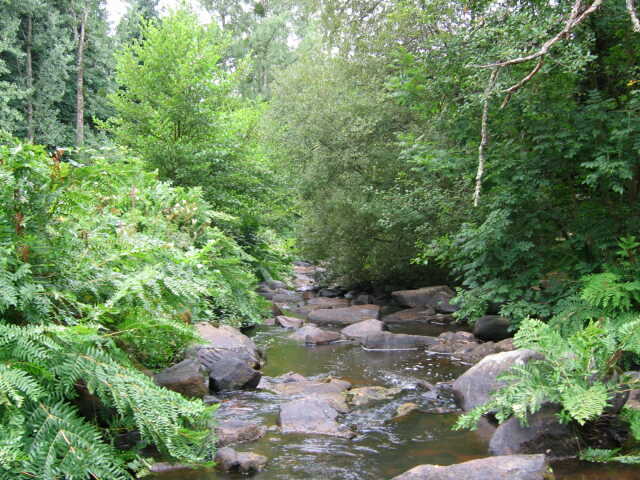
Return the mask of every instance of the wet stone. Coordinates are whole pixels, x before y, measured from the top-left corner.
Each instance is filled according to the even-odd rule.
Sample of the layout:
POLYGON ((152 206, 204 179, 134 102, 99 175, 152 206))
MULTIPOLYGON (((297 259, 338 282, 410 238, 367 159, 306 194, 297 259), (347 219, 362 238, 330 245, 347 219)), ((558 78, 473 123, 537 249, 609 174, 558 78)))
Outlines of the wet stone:
POLYGON ((294 317, 284 316, 280 315, 275 318, 275 323, 283 328, 290 329, 297 329, 302 327, 304 322, 302 319, 294 317))
POLYGON ((321 345, 331 343, 342 339, 341 335, 337 332, 321 329, 314 325, 306 325, 289 336, 292 339, 306 344, 321 345))
POLYGON ((227 472, 231 472, 248 473, 261 471, 265 466, 268 460, 267 457, 249 452, 238 452, 229 447, 225 447, 217 451, 215 458, 218 468, 227 472))
POLYGON ((548 472, 548 465, 544 455, 510 455, 484 458, 447 466, 433 465, 420 465, 392 479, 393 480, 544 480, 548 472))
POLYGON ((350 325, 368 319, 379 319, 380 306, 374 305, 358 305, 345 308, 321 309, 310 312, 308 316, 309 320, 314 323, 323 324, 350 325))
POLYGON ((385 330, 385 324, 379 320, 369 319, 353 324, 342 329, 341 332, 344 337, 353 340, 365 339, 368 336, 377 334, 385 330))
POLYGON ((320 398, 307 398, 309 397, 294 400, 280 405, 279 423, 283 433, 314 434, 335 436, 345 438, 351 438, 356 435, 352 430, 338 423, 337 420, 339 413, 326 399, 320 398))
POLYGON ((267 390, 285 396, 296 396, 322 394, 342 393, 350 388, 351 384, 343 380, 335 379, 331 378, 322 380, 311 380, 297 374, 285 374, 284 376, 273 378, 263 378, 257 388, 267 390))
POLYGON ((370 335, 361 340, 361 343, 365 348, 375 350, 393 350, 414 349, 419 347, 423 347, 435 344, 437 341, 436 337, 402 334, 396 334, 389 332, 381 332, 376 334, 370 335))
POLYGON ((266 432, 266 427, 257 423, 238 420, 226 420, 221 422, 216 426, 215 431, 217 439, 217 445, 219 448, 224 446, 255 441, 263 436, 266 432))

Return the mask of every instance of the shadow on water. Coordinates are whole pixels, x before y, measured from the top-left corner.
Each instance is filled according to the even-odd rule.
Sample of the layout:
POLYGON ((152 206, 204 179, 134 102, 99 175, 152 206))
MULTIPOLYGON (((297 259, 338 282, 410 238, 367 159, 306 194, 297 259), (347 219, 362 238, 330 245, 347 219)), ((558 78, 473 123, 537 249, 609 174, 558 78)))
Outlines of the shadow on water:
MULTIPOLYGON (((448 357, 430 355, 421 350, 386 352, 371 352, 349 342, 308 348, 288 340, 284 331, 276 327, 262 327, 251 333, 256 343, 266 350, 268 361, 263 373, 268 376, 276 376, 292 371, 308 377, 331 376, 348 380, 354 387, 375 385, 402 388, 402 392, 392 400, 357 409, 344 416, 342 421, 358 432, 353 440, 323 436, 280 434, 276 424, 281 399, 277 395, 262 391, 244 391, 221 395, 222 404, 218 414, 219 419, 257 420, 268 427, 268 433, 257 442, 237 446, 238 451, 250 451, 267 456, 270 460, 265 470, 253 476, 257 480, 296 480, 301 479, 344 480, 374 480, 388 479, 417 465, 427 463, 447 465, 487 456, 487 447, 492 428, 486 425, 473 432, 458 432, 451 429, 457 417, 457 413, 441 414, 426 413, 432 406, 453 407, 453 399, 438 397, 416 386, 416 379, 434 383, 453 380, 469 367, 448 357), (416 404, 419 410, 395 419, 397 406, 408 402, 416 404)), ((578 462, 571 462, 555 466, 557 480, 640 480, 640 467, 590 465, 578 462)), ((178 472, 151 477, 156 480, 228 480, 247 476, 209 472, 178 472)), ((443 331, 443 327, 405 327, 392 328, 394 332, 436 335, 443 331)))

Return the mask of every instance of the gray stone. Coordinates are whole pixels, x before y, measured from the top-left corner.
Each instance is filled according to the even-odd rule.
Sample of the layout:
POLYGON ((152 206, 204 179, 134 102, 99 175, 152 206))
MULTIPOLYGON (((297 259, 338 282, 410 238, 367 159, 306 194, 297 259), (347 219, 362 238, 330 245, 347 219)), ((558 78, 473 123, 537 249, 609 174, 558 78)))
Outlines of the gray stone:
POLYGON ((357 340, 365 338, 368 336, 379 333, 385 330, 385 326, 383 322, 373 319, 369 319, 348 326, 342 329, 341 332, 344 337, 353 340, 357 340))
POLYGON ((429 323, 431 318, 436 314, 435 309, 429 306, 418 307, 402 310, 383 317, 382 319, 385 323, 390 324, 417 323, 429 323))
POLYGON ((438 312, 447 314, 455 312, 458 308, 450 303, 456 293, 448 286, 432 286, 413 290, 405 290, 392 292, 392 297, 401 305, 407 307, 432 307, 438 312))
POLYGON ((236 472, 245 473, 258 472, 262 470, 268 461, 267 457, 249 452, 238 452, 229 447, 225 447, 218 450, 215 457, 215 461, 219 469, 228 472, 236 472))
POLYGON ((209 344, 193 346, 187 353, 187 357, 198 361, 208 371, 211 389, 215 391, 230 390, 247 387, 251 388, 256 386, 260 379, 261 375, 259 371, 264 360, 262 355, 255 345, 252 340, 233 327, 225 326, 217 327, 202 323, 196 326, 199 333, 209 344))
POLYGON ((255 441, 265 435, 266 431, 266 427, 257 423, 232 419, 220 422, 215 429, 217 440, 216 446, 219 448, 230 445, 255 441))
POLYGON ((189 397, 203 397, 209 393, 209 380, 205 371, 200 363, 193 359, 186 359, 170 367, 155 375, 154 378, 156 384, 177 392, 189 397))
POLYGON ((283 433, 310 434, 317 434, 335 436, 345 438, 352 438, 355 434, 354 432, 337 422, 338 412, 327 399, 319 398, 311 398, 307 397, 284 403, 280 407, 279 423, 283 433))
POLYGON ((331 298, 340 296, 342 292, 340 290, 331 288, 324 288, 319 290, 318 295, 320 297, 327 297, 331 298))
POLYGON ((489 451, 493 455, 532 454, 541 453, 546 454, 549 459, 556 459, 573 457, 580 451, 580 443, 573 429, 568 425, 559 424, 557 414, 559 409, 552 406, 547 406, 529 417, 527 426, 522 426, 517 418, 513 417, 499 425, 492 437, 489 446, 489 451))
POLYGON ((358 305, 345 308, 323 309, 315 310, 309 313, 309 321, 320 324, 327 324, 350 325, 368 319, 378 319, 379 315, 380 307, 376 305, 358 305))
POLYGON ((375 350, 391 350, 414 349, 420 347, 428 346, 437 343, 436 337, 402 334, 396 334, 389 332, 380 332, 366 337, 360 340, 360 342, 364 348, 375 350))
POLYGON ((297 329, 303 327, 304 321, 299 318, 280 315, 276 317, 275 322, 278 325, 284 328, 291 329, 297 329))
POLYGON ((512 336, 512 334, 509 330, 511 324, 509 319, 496 315, 487 315, 476 320, 473 333, 479 339, 487 341, 498 341, 506 339, 512 336))
POLYGON ((454 381, 452 388, 457 400, 463 410, 469 411, 476 407, 485 403, 489 400, 491 393, 498 389, 503 383, 497 380, 497 376, 516 365, 521 365, 532 359, 540 359, 541 355, 531 350, 520 349, 517 350, 489 355, 485 357, 479 362, 454 381))
POLYGON ((284 282, 276 280, 268 280, 265 282, 268 287, 273 290, 282 289, 286 289, 286 285, 284 282))
POLYGON ((420 465, 392 479, 393 480, 543 480, 548 477, 549 467, 544 455, 509 455, 484 458, 447 466, 431 465, 420 465))
POLYGON ((260 371, 252 367, 245 357, 236 355, 229 351, 203 347, 197 350, 197 358, 205 367, 209 372, 210 386, 212 390, 216 392, 220 391, 233 390, 241 388, 254 388, 260 380, 261 376, 260 371))
POLYGON ((347 390, 351 387, 351 383, 342 380, 331 378, 320 380, 310 380, 301 375, 289 373, 276 378, 263 378, 258 387, 260 389, 268 390, 283 396, 314 396, 320 394, 326 394, 341 393, 347 390))
POLYGON ((339 340, 343 337, 337 332, 321 329, 314 325, 306 325, 293 333, 288 337, 294 340, 307 344, 316 345, 328 344, 339 340))
POLYGON ((291 304, 295 304, 303 301, 304 299, 302 294, 298 292, 288 291, 280 289, 276 293, 272 295, 270 299, 274 302, 278 303, 291 304))
POLYGON ((353 305, 363 305, 372 304, 375 302, 375 298, 373 295, 367 294, 358 294, 353 301, 353 305))
POLYGON ((251 339, 235 328, 225 325, 217 327, 207 323, 200 323, 195 326, 199 335, 207 341, 207 347, 230 352, 242 352, 243 356, 250 360, 254 365, 259 366, 265 362, 262 354, 251 339))

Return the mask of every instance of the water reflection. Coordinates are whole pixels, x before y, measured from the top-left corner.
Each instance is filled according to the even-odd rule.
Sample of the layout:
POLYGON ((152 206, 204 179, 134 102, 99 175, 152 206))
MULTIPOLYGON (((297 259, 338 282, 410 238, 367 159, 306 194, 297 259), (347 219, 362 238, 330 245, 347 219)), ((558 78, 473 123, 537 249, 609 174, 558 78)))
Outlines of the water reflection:
MULTIPOLYGON (((321 436, 295 435, 281 435, 276 426, 280 396, 271 393, 250 391, 221 395, 222 404, 218 417, 260 421, 270 429, 266 436, 256 442, 238 446, 239 451, 251 451, 267 456, 270 460, 266 470, 252 477, 258 480, 373 480, 388 479, 417 465, 427 463, 447 465, 487 456, 487 446, 493 428, 485 423, 476 432, 458 432, 450 430, 458 414, 435 414, 421 413, 435 405, 450 407, 453 401, 445 397, 436 398, 433 394, 416 386, 416 379, 434 383, 453 380, 469 367, 444 356, 429 355, 422 351, 371 352, 349 343, 312 347, 304 347, 286 339, 286 334, 276 327, 264 327, 253 332, 254 340, 267 351, 268 362, 264 370, 266 376, 276 376, 293 371, 308 377, 328 375, 348 380, 355 386, 403 387, 402 393, 392 400, 353 410, 342 420, 359 433, 353 440, 321 436), (397 407, 406 402, 416 403, 420 411, 395 419, 397 407)), ((557 480, 640 480, 640 467, 588 465, 575 462, 557 465, 557 480)), ((191 473, 177 472, 151 478, 159 480, 229 480, 247 476, 209 472, 191 473)), ((395 327, 403 333, 434 334, 440 333, 431 327, 395 327)))

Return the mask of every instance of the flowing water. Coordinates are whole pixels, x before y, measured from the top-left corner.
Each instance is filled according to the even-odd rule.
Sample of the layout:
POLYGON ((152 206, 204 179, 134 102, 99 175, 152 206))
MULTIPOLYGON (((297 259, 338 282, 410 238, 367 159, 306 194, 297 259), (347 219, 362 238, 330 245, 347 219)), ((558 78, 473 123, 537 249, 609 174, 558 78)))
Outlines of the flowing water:
MULTIPOLYGON (((439 414, 426 412, 435 407, 454 407, 453 400, 446 395, 436 398, 434 394, 416 387, 416 380, 424 380, 433 384, 454 379, 470 367, 443 355, 430 355, 421 350, 409 351, 366 351, 356 344, 342 343, 312 347, 297 344, 287 339, 288 332, 278 327, 260 327, 250 334, 267 353, 267 364, 263 372, 266 376, 276 376, 292 371, 308 377, 333 377, 348 380, 354 387, 369 386, 402 387, 402 393, 392 400, 354 409, 342 418, 342 422, 354 428, 358 434, 351 440, 326 436, 280 434, 276 424, 281 398, 277 395, 262 391, 246 391, 230 393, 220 396, 222 403, 217 418, 254 419, 269 427, 267 434, 258 441, 236 447, 240 451, 250 451, 264 455, 270 459, 264 471, 253 476, 257 480, 380 480, 389 479, 419 464, 451 464, 488 456, 487 448, 493 426, 484 425, 475 432, 451 430, 458 413, 439 414), (395 420, 396 407, 407 402, 416 403, 422 409, 395 420)), ((557 480, 640 480, 640 466, 597 466, 575 462, 553 466, 557 480)), ((152 477, 158 480, 226 480, 247 477, 243 475, 224 474, 212 472, 178 472, 152 477)), ((439 327, 421 327, 417 329, 392 330, 399 333, 439 334, 443 329, 439 327)))

